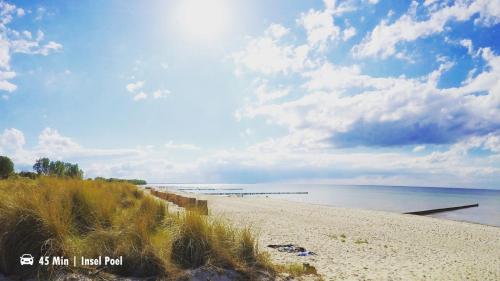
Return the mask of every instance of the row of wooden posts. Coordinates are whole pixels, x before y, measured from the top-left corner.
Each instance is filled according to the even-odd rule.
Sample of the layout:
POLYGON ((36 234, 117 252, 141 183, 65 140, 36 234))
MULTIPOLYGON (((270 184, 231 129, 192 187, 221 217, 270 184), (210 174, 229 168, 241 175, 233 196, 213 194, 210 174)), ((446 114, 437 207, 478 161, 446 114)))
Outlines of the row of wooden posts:
POLYGON ((189 210, 198 210, 201 214, 208 215, 208 209, 207 200, 198 200, 195 198, 186 197, 181 195, 176 194, 167 192, 162 192, 155 190, 151 190, 151 194, 159 198, 175 204, 180 207, 186 208, 184 209, 189 210))

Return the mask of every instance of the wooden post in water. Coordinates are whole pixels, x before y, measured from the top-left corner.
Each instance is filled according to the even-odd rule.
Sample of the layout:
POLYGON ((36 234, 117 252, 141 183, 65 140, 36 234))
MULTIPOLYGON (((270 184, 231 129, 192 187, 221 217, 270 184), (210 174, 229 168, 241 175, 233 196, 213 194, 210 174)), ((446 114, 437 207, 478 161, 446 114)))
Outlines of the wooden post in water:
POLYGON ((466 205, 452 207, 444 208, 432 209, 420 211, 410 212, 405 213, 405 214, 420 215, 425 215, 437 213, 450 211, 468 208, 474 207, 478 207, 479 205, 477 202, 476 204, 466 205))

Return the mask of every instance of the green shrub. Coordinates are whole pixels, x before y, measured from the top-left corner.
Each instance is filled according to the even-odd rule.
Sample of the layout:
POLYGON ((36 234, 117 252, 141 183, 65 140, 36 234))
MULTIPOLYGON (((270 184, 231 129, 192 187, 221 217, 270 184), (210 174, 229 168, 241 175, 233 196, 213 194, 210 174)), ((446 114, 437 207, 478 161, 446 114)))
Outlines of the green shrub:
POLYGON ((9 158, 5 156, 0 156, 0 179, 5 179, 9 177, 14 171, 14 165, 10 158, 9 158))

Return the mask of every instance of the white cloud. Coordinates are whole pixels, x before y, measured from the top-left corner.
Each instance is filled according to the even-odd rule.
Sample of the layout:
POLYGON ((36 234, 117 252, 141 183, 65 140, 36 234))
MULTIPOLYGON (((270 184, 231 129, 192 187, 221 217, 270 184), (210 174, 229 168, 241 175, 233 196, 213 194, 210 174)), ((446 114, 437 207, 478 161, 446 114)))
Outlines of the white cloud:
POLYGON ((318 48, 321 50, 325 50, 329 42, 336 40, 340 35, 340 28, 334 24, 333 18, 333 14, 335 6, 334 2, 326 7, 324 11, 310 10, 306 13, 303 13, 298 21, 298 23, 304 27, 306 31, 308 43, 311 48, 318 48))
POLYGON ((16 10, 16 6, 3 1, 1 2, 0 3, 0 23, 2 26, 3 27, 12 21, 13 18, 12 15, 16 10))
POLYGON ((155 91, 152 94, 153 98, 156 99, 164 98, 171 93, 169 90, 163 90, 159 89, 155 91))
POLYGON ((60 135, 58 131, 54 129, 49 128, 45 128, 39 136, 38 139, 38 144, 39 148, 43 151, 57 152, 64 153, 70 151, 80 150, 81 149, 80 145, 79 145, 70 138, 60 135))
POLYGON ((335 16, 339 16, 344 13, 354 11, 357 7, 350 1, 345 1, 337 5, 337 1, 331 0, 324 0, 325 9, 321 11, 311 9, 307 13, 302 13, 300 17, 297 21, 306 31, 308 44, 311 49, 316 48, 321 52, 326 50, 330 43, 341 38, 345 41, 355 35, 356 30, 352 27, 342 32, 339 26, 335 25, 334 20, 335 16))
POLYGON ((377 145, 382 146, 416 145, 453 143, 472 136, 498 132, 500 127, 500 112, 497 108, 500 104, 500 58, 488 49, 481 49, 482 58, 488 63, 485 70, 458 88, 438 89, 437 85, 441 75, 454 65, 446 61, 436 70, 422 77, 413 78, 397 77, 375 77, 363 74, 359 66, 354 65, 346 67, 326 63, 320 68, 303 74, 306 79, 304 87, 308 91, 298 99, 266 103, 248 104, 236 113, 238 118, 262 116, 269 122, 285 126, 297 141, 317 142, 318 146, 330 145, 335 146, 377 145), (486 93, 479 96, 475 93, 486 93))
POLYGON ((15 77, 16 75, 16 73, 12 71, 0 71, 0 90, 11 92, 15 91, 17 88, 17 86, 9 81, 11 79, 15 77))
POLYGON ((478 161, 468 155, 468 150, 476 148, 495 149, 499 151, 499 135, 489 135, 482 137, 468 139, 440 152, 434 152, 417 156, 411 153, 377 152, 359 152, 335 150, 314 149, 314 141, 310 141, 306 138, 296 138, 292 135, 281 138, 270 139, 240 150, 223 150, 211 151, 190 161, 177 161, 170 157, 175 151, 192 150, 201 150, 198 146, 190 144, 180 144, 169 141, 164 146, 156 147, 148 145, 130 149, 98 149, 85 147, 54 129, 47 128, 40 134, 37 146, 32 149, 24 148, 26 141, 22 132, 16 129, 7 129, 0 136, 1 143, 9 143, 10 148, 6 155, 12 158, 17 165, 31 166, 37 158, 46 157, 80 164, 88 177, 99 176, 129 178, 144 178, 150 181, 189 182, 242 182, 242 174, 254 181, 295 181, 316 179, 330 182, 354 184, 358 183, 379 184, 451 185, 486 186, 495 181, 500 169, 489 166, 487 161, 478 161), (398 176, 385 175, 386 170, 398 176), (425 180, 420 176, 426 174, 425 180), (430 169, 435 173, 427 173, 430 169))
POLYGON ((290 40, 285 40, 286 35, 290 33, 291 30, 279 24, 273 23, 264 31, 264 35, 259 37, 250 37, 244 49, 234 53, 230 56, 237 66, 236 73, 238 74, 245 70, 266 75, 273 74, 284 74, 297 73, 316 66, 321 59, 323 54, 332 43, 340 39, 347 40, 355 35, 356 29, 351 27, 343 32, 334 22, 334 17, 349 12, 354 11, 356 8, 352 1, 345 1, 338 5, 336 1, 328 0, 324 1, 325 8, 322 10, 316 10, 312 9, 305 13, 301 13, 300 17, 296 20, 297 24, 304 28, 306 32, 307 42, 301 43, 290 43, 290 40))
POLYGON ((246 138, 254 134, 254 131, 252 129, 248 128, 247 127, 244 131, 239 134, 241 136, 239 137, 246 138))
POLYGON ((16 12, 17 14, 17 16, 21 17, 25 15, 25 10, 22 8, 17 8, 16 12))
POLYGON ((145 81, 138 81, 136 82, 127 84, 125 88, 129 92, 134 94, 133 99, 135 101, 143 100, 148 98, 150 96, 154 99, 159 99, 164 98, 171 93, 169 90, 165 89, 158 89, 149 94, 144 91, 137 92, 140 90, 144 87, 145 81))
POLYGON ((238 67, 238 71, 242 71, 243 69, 266 74, 287 73, 291 71, 293 72, 302 69, 306 66, 312 64, 308 59, 308 55, 309 49, 307 45, 293 46, 284 43, 280 40, 284 34, 286 28, 272 24, 265 32, 265 36, 250 39, 245 49, 241 51, 232 54, 231 57, 238 67))
POLYGON ((435 3, 437 1, 435 0, 425 0, 424 2, 424 6, 429 6, 435 3))
POLYGON ((147 99, 148 95, 144 92, 141 92, 139 93, 135 95, 134 95, 133 99, 134 101, 138 101, 142 100, 147 99))
MULTIPOLYGON (((488 48, 474 50, 472 41, 461 41, 474 60, 483 59, 486 65, 479 64, 458 87, 439 88, 443 74, 456 66, 450 57, 434 54, 439 65, 434 71, 418 77, 407 77, 403 75, 381 76, 364 73, 365 61, 356 64, 338 65, 332 62, 325 50, 339 39, 348 40, 356 34, 356 29, 345 19, 346 29, 336 32, 335 23, 341 13, 353 10, 352 1, 346 1, 339 5, 334 1, 325 1, 325 10, 310 10, 301 14, 297 23, 306 30, 306 43, 293 30, 283 27, 286 32, 271 32, 271 26, 262 37, 251 38, 245 49, 233 56, 238 72, 242 69, 249 70, 258 75, 254 81, 255 93, 234 114, 238 120, 260 118, 268 125, 285 128, 287 133, 255 144, 244 150, 229 150, 219 153, 210 160, 222 162, 218 169, 224 170, 223 174, 238 175, 246 173, 267 177, 266 171, 285 172, 284 178, 300 174, 318 178, 325 174, 352 179, 365 172, 373 176, 361 176, 366 182, 397 183, 424 182, 417 180, 425 173, 433 184, 449 185, 453 182, 467 185, 483 181, 494 182, 500 169, 492 159, 500 159, 497 151, 500 128, 500 57, 488 48), (478 159, 457 151, 469 151, 463 144, 473 142, 493 155, 478 159), (352 151, 355 146, 376 147, 382 146, 395 152, 387 153, 357 153, 352 151), (308 50, 297 65, 293 63, 293 50, 301 46, 308 50), (275 74, 294 74, 285 78, 275 74), (288 56, 283 55, 283 50, 288 50, 288 56), (374 168, 373 163, 384 163, 374 168), (263 42, 269 43, 262 49, 263 42)), ((455 21, 462 22, 475 19, 475 24, 490 25, 497 19, 496 5, 484 1, 470 1, 442 2, 423 6, 414 1, 408 11, 396 21, 384 20, 352 50, 360 59, 369 56, 384 57, 393 56, 412 64, 420 63, 421 58, 405 48, 399 48, 401 43, 409 42, 450 29, 449 23, 455 21)), ((239 135, 244 139, 247 133, 243 132, 239 135)))
POLYGON ((241 150, 225 150, 217 151, 212 154, 197 161, 197 170, 202 172, 202 177, 209 178, 213 182, 241 181, 241 174, 252 180, 263 181, 280 181, 297 182, 301 180, 308 182, 321 180, 325 183, 364 184, 398 184, 428 186, 486 186, 496 180, 500 168, 491 167, 486 161, 478 161, 454 147, 442 150, 441 155, 431 153, 418 156, 410 152, 358 152, 350 150, 303 148, 309 144, 306 139, 299 140, 287 137, 273 138, 241 150), (422 181, 422 174, 426 175, 422 181))
POLYGON ((381 90, 390 88, 403 81, 405 79, 378 77, 373 77, 361 74, 361 69, 359 65, 341 66, 336 66, 330 63, 324 63, 319 69, 304 73, 305 78, 309 78, 305 85, 309 91, 326 90, 336 92, 334 91, 344 90, 355 87, 370 88, 381 90))
POLYGON ((42 55, 46 56, 52 52, 54 52, 62 50, 62 45, 58 43, 53 41, 49 41, 47 44, 43 45, 43 46, 38 53, 42 55))
MULTIPOLYGON (((467 80, 463 83, 462 87, 456 88, 452 88, 448 91, 450 94, 454 92, 461 95, 469 95, 484 92, 488 92, 490 95, 478 96, 474 98, 469 98, 478 106, 484 106, 488 101, 492 107, 500 102, 500 56, 495 54, 488 48, 481 48, 477 52, 487 64, 487 69, 474 77, 467 80)), ((483 112, 485 115, 491 112, 483 112)), ((490 113, 497 113, 494 111, 490 113)))
POLYGON ((21 163, 25 163, 30 162, 33 158, 30 153, 23 148, 26 142, 24 134, 20 130, 13 128, 9 129, 5 129, 0 135, 0 154, 9 156, 15 162, 21 163))
POLYGON ((44 7, 38 7, 36 10, 36 15, 35 20, 37 21, 41 21, 43 18, 47 13, 47 9, 44 7))
POLYGON ((127 91, 132 93, 142 88, 145 82, 146 81, 138 81, 134 83, 131 83, 127 84, 125 88, 126 88, 127 91))
POLYGON ((361 43, 353 47, 352 51, 355 56, 361 58, 371 56, 385 58, 398 53, 397 46, 402 42, 411 42, 430 35, 443 32, 447 23, 454 21, 462 22, 471 19, 474 15, 479 14, 475 22, 479 24, 492 25, 500 22, 500 5, 498 1, 480 0, 475 1, 457 1, 452 5, 444 7, 435 11, 429 11, 429 17, 427 20, 419 21, 415 18, 415 8, 418 3, 414 1, 407 13, 401 16, 398 20, 391 24, 384 20, 380 23, 365 37, 361 43))
POLYGON ((200 150, 200 147, 197 146, 192 144, 177 144, 172 141, 167 141, 169 142, 165 143, 164 147, 168 149, 173 149, 190 150, 200 150))
POLYGON ((325 6, 325 11, 329 13, 334 16, 339 16, 345 13, 352 12, 356 10, 358 5, 355 1, 343 1, 339 3, 335 0, 323 0, 323 2, 325 6))
POLYGON ((279 24, 274 24, 274 23, 270 25, 266 31, 265 34, 270 36, 276 39, 278 39, 284 36, 289 33, 289 29, 288 29, 283 26, 279 24))
POLYGON ((41 55, 46 56, 52 53, 57 52, 62 50, 62 45, 53 41, 51 41, 45 44, 40 46, 40 42, 38 40, 32 41, 34 40, 30 40, 30 34, 26 33, 22 33, 28 39, 24 39, 12 40, 10 43, 11 51, 17 53, 21 53, 33 55, 41 55))
POLYGON ((491 151, 496 153, 500 153, 500 134, 498 135, 489 135, 484 139, 484 143, 483 144, 485 148, 491 151))
POLYGON ((281 88, 274 90, 270 90, 269 91, 268 86, 265 82, 256 87, 255 94, 257 98, 259 104, 260 103, 264 103, 278 99, 286 96, 290 93, 288 88, 281 88))
MULTIPOLYGON (((475 53, 487 63, 486 67, 470 74, 468 79, 458 87, 441 89, 437 86, 442 74, 453 66, 448 59, 442 59, 440 67, 428 74, 411 78, 401 76, 381 77, 363 72, 364 64, 344 66, 331 62, 318 51, 339 39, 347 40, 353 36, 350 28, 336 32, 334 21, 339 14, 353 9, 348 4, 336 5, 335 1, 326 1, 325 10, 305 12, 303 16, 311 15, 306 30, 307 42, 300 42, 290 29, 274 23, 259 37, 249 38, 247 47, 232 56, 239 69, 269 75, 255 83, 254 100, 238 111, 241 118, 262 117, 270 123, 278 124, 289 130, 285 135, 266 139, 243 149, 210 151, 191 161, 176 161, 170 157, 176 153, 197 154, 201 149, 195 145, 170 142, 157 147, 147 145, 130 149, 101 149, 89 148, 53 129, 47 128, 40 134, 37 146, 27 150, 23 133, 13 128, 0 135, 0 148, 31 165, 36 157, 46 156, 80 162, 90 176, 144 177, 151 180, 190 181, 222 181, 241 180, 242 175, 259 180, 293 180, 309 177, 330 179, 335 176, 340 181, 391 184, 424 184, 422 174, 433 184, 439 182, 449 185, 466 183, 472 179, 478 184, 497 179, 500 144, 499 125, 500 63, 497 55, 489 49, 480 49, 475 53), (391 152, 358 152, 343 146, 376 145, 397 147, 391 152), (484 149, 494 154, 490 157, 477 160, 467 152, 475 148, 484 149), (294 72, 294 83, 288 85, 283 79, 274 84, 273 75, 294 72), (433 146, 439 146, 439 152, 432 152, 433 146), (330 18, 317 15, 329 12, 330 18), (409 145, 403 150, 396 150, 402 145, 409 145), (442 132, 442 136, 429 134, 442 132), (388 171, 399 176, 390 176, 388 171)), ((136 82, 125 86, 127 90, 142 99, 164 97, 168 92, 159 90, 152 92, 136 82)), ((494 18, 480 14, 478 23, 489 24, 494 18)), ((397 48, 400 41, 396 41, 393 55, 404 57, 405 53, 397 48)), ((3 73, 8 77, 0 80, 9 80, 16 75, 7 68, 3 73)), ((27 32, 19 32, 20 36, 28 42, 33 36, 27 32)), ((9 60, 2 60, 2 46, 0 41, 0 62, 10 68, 9 60)), ((243 138, 256 134, 252 129, 240 133, 243 138)), ((15 85, 0 84, 0 88, 15 90, 15 85)), ((43 39, 43 33, 39 33, 36 40, 43 39)), ((411 14, 411 22, 419 23, 411 14)), ((443 4, 434 11, 446 8, 443 4)), ((25 50, 32 48, 25 44, 25 50)), ((484 13, 494 14, 493 10, 484 13)))
POLYGON ((469 39, 461 39, 459 43, 464 47, 467 49, 469 55, 473 55, 474 51, 473 44, 471 40, 469 39))
POLYGON ((5 129, 3 133, 1 134, 0 135, 0 151, 16 151, 22 149, 22 148, 25 144, 25 139, 24 134, 20 131, 14 128, 9 128, 11 129, 5 129))
POLYGON ((79 164, 85 172, 85 176, 90 177, 102 176, 111 177, 156 179, 163 180, 168 179, 182 181, 202 177, 198 168, 199 162, 189 163, 182 163, 168 159, 172 149, 189 150, 200 150, 197 146, 185 144, 174 144, 170 142, 171 146, 160 147, 156 148, 152 146, 141 146, 131 149, 100 149, 84 147, 71 138, 60 134, 56 129, 46 128, 39 134, 37 146, 30 148, 26 148, 26 141, 23 133, 19 129, 11 128, 0 133, 0 154, 10 157, 13 161, 17 169, 31 167, 37 158, 48 157, 52 160, 61 160, 79 164))
POLYGON ((355 28, 351 26, 343 30, 342 40, 345 41, 349 40, 351 38, 356 35, 356 30, 355 28))
POLYGON ((426 146, 424 145, 418 145, 420 146, 416 146, 413 148, 413 152, 420 152, 425 150, 426 148, 426 146))
POLYGON ((37 158, 46 157, 57 159, 70 159, 77 158, 82 160, 90 158, 99 159, 104 159, 137 156, 141 154, 141 150, 137 149, 105 149, 85 148, 71 138, 60 134, 57 130, 50 128, 46 128, 39 134, 37 145, 30 149, 26 148, 26 141, 23 132, 14 128, 6 129, 0 135, 0 153, 12 158, 16 165, 32 165, 37 158))
MULTIPOLYGON (((20 31, 10 28, 9 25, 13 19, 14 14, 20 17, 26 14, 24 10, 6 2, 2 1, 0 4, 0 31, 2 35, 0 38, 0 91, 14 92, 18 87, 9 80, 13 79, 16 75, 15 71, 11 70, 10 59, 13 53, 21 53, 31 55, 41 55, 46 56, 50 54, 62 50, 62 44, 52 41, 45 43, 42 42, 44 38, 43 32, 39 31, 37 37, 33 40, 31 32, 26 30, 20 31)), ((3 94, 4 99, 7 100, 9 96, 5 94, 3 94)))

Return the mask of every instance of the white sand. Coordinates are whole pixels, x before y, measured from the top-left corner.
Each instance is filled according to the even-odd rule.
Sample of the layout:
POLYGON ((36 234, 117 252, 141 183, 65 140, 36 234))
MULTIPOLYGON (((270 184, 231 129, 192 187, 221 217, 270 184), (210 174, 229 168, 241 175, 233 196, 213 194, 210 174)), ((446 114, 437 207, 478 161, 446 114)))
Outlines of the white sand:
POLYGON ((500 228, 496 227, 424 217, 384 212, 331 207, 259 197, 245 197, 245 198, 205 196, 209 201, 209 209, 212 214, 225 217, 234 224, 240 226, 251 225, 259 235, 260 248, 270 253, 274 261, 279 263, 306 262, 314 265, 325 280, 500 280, 500 228), (283 244, 291 243, 315 252, 317 256, 300 257, 290 253, 285 253, 265 247, 269 244, 283 244), (355 243, 358 239, 367 241, 369 243, 355 243))

